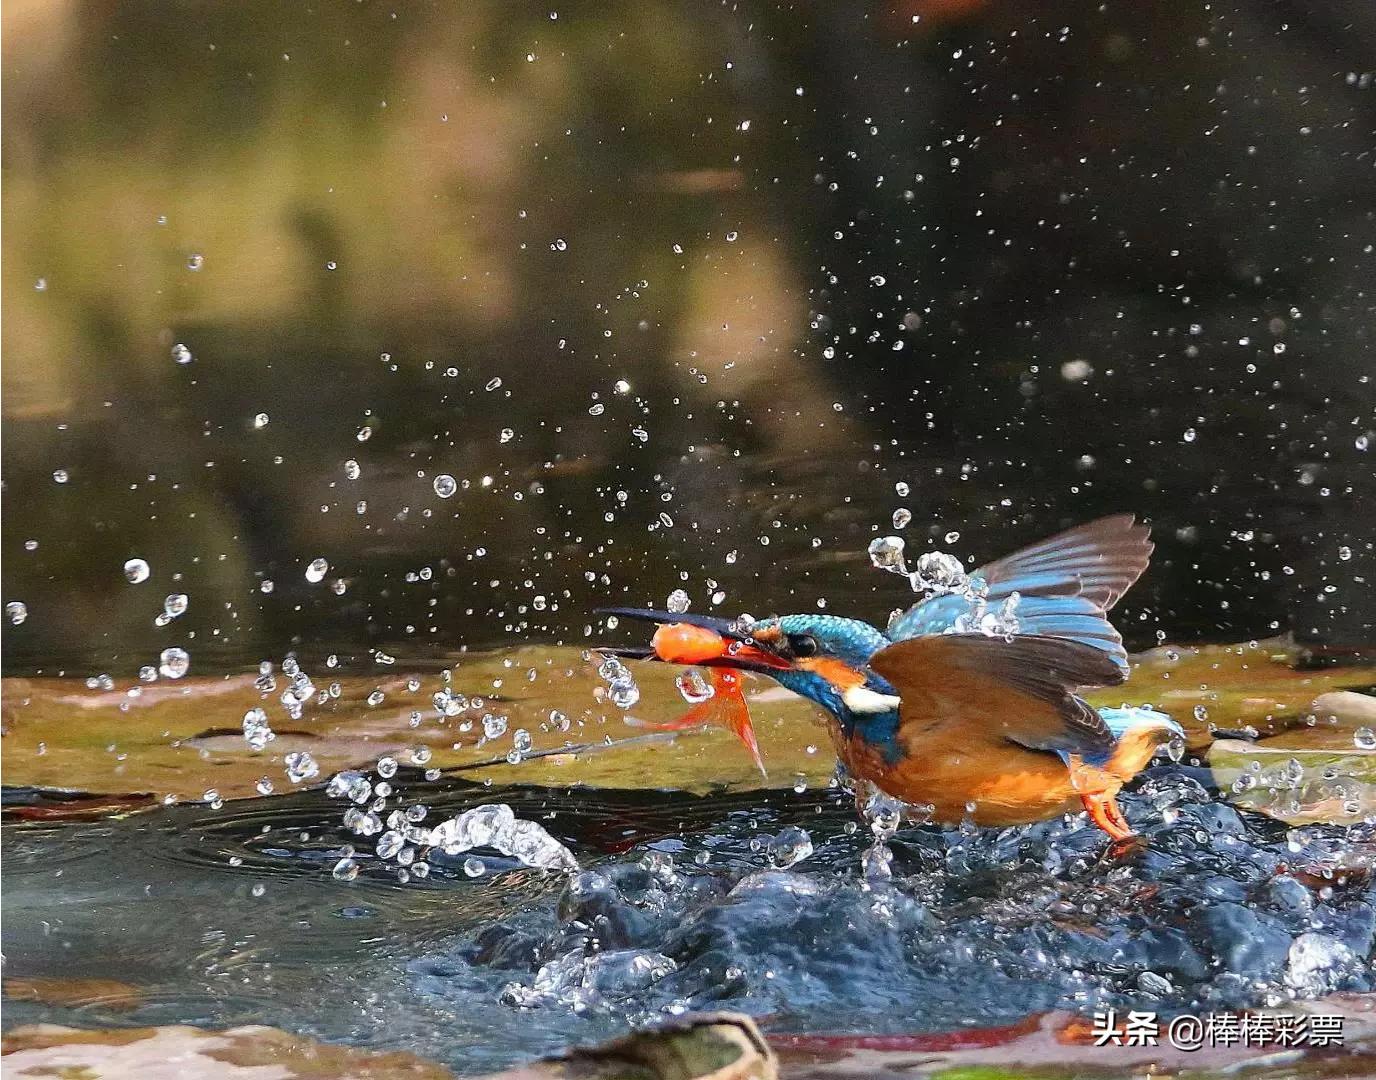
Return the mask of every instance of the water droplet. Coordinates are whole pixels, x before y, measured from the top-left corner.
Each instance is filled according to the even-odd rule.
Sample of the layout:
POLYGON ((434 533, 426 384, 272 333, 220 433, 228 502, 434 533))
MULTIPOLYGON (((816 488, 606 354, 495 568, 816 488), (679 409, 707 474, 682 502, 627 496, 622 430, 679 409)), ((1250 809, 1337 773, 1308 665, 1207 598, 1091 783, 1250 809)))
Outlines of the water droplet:
POLYGON ((1188 428, 1182 433, 1182 440, 1188 443, 1193 443, 1197 438, 1197 431, 1193 428, 1188 428))
POLYGON ((28 610, 26 604, 20 601, 10 601, 5 606, 6 615, 11 625, 18 626, 24 623, 28 616, 28 610))
POLYGON ((261 707, 256 707, 247 711, 242 718, 242 731, 244 740, 252 751, 262 751, 268 743, 276 737, 269 723, 266 712, 261 707))
POLYGON ((707 700, 714 695, 714 689, 698 668, 691 668, 678 675, 675 681, 678 689, 684 700, 691 704, 697 704, 707 700))
POLYGON ((1357 748, 1365 750, 1376 750, 1376 731, 1368 727, 1363 727, 1356 730, 1353 737, 1354 744, 1357 748))
POLYGON ((253 417, 253 427, 256 429, 263 429, 269 424, 270 418, 268 414, 260 412, 253 417))
POLYGON ((351 881, 358 877, 359 866, 353 858, 346 857, 337 861, 332 871, 332 875, 336 880, 351 881))
POLYGON ((319 766, 310 753, 304 751, 288 753, 284 758, 284 763, 289 780, 294 784, 298 784, 315 777, 319 774, 319 766))
POLYGON ((432 488, 438 497, 446 499, 452 497, 458 489, 458 485, 454 477, 445 472, 434 477, 432 488))
POLYGON ((169 594, 164 601, 164 612, 169 619, 178 617, 186 612, 189 606, 189 597, 185 594, 169 594))
POLYGON ((394 777, 398 769, 398 761, 394 758, 389 756, 385 756, 378 759, 376 766, 376 770, 379 776, 386 778, 394 777))
POLYGON ((486 871, 486 867, 482 860, 476 857, 471 856, 466 858, 463 864, 463 871, 469 877, 476 878, 482 876, 486 871))
POLYGON ((503 380, 499 377, 494 377, 488 381, 485 387, 486 391, 491 392, 500 388, 503 384, 503 380))
POLYGON ((894 528, 899 529, 905 528, 912 521, 912 514, 910 510, 906 508, 900 507, 894 511, 892 519, 894 528))
POLYGON ((136 584, 147 580, 150 575, 150 568, 148 563, 140 558, 133 558, 126 561, 123 568, 124 575, 130 583, 136 584))
POLYGON ((193 253, 188 258, 186 263, 187 269, 194 272, 201 270, 204 265, 204 257, 198 253, 193 253))
POLYGON ((900 537, 891 536, 877 538, 870 543, 868 551, 874 567, 896 573, 906 573, 904 558, 905 541, 900 537))
POLYGON ((188 346, 182 343, 177 343, 172 346, 171 353, 171 357, 178 365, 186 365, 191 363, 194 358, 192 352, 188 346))
POLYGON ((675 589, 669 595, 666 602, 667 611, 674 614, 682 614, 688 612, 690 605, 690 599, 686 591, 682 589, 675 589))
POLYGON ((796 826, 787 826, 767 844, 767 852, 771 862, 778 868, 788 868, 802 861, 812 855, 814 848, 810 835, 806 830, 796 826))
POLYGON ((274 785, 270 778, 266 777, 261 777, 254 786, 258 793, 265 796, 272 794, 275 789, 274 785))
POLYGON ((946 591, 954 591, 959 589, 966 583, 966 577, 959 559, 949 553, 941 552, 925 552, 917 561, 915 574, 922 587, 946 591))
POLYGON ((329 570, 329 565, 326 559, 322 558, 316 558, 307 567, 305 573, 305 577, 307 581, 313 584, 318 583, 324 579, 329 570))
POLYGON ((62 484, 66 484, 69 479, 69 474, 67 470, 63 469, 53 470, 52 477, 55 483, 62 484))
POLYGON ((160 657, 159 672, 164 677, 172 679, 178 679, 184 676, 189 669, 190 657, 186 650, 179 647, 169 647, 161 652, 160 657))

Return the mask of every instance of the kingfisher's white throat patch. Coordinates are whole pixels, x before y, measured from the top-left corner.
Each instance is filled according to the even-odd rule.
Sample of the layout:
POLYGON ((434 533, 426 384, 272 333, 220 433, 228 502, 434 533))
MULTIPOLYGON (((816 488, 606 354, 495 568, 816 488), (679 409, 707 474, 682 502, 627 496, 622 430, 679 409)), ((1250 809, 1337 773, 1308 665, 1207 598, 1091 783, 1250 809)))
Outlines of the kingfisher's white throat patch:
POLYGON ((896 710, 900 704, 899 696, 882 694, 862 686, 855 686, 845 689, 841 696, 843 702, 852 713, 863 714, 876 714, 896 710))

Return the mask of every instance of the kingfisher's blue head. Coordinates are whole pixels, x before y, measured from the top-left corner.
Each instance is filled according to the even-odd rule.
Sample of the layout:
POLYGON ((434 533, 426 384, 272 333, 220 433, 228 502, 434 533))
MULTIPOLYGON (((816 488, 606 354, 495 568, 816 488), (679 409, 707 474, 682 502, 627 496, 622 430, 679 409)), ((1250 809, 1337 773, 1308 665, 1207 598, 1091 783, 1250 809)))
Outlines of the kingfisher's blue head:
POLYGON ((896 712, 897 701, 893 687, 867 667, 872 656, 891 642, 881 631, 862 621, 829 615, 799 614, 759 620, 750 627, 751 642, 787 663, 767 673, 787 688, 823 706, 849 731, 858 720, 896 712))

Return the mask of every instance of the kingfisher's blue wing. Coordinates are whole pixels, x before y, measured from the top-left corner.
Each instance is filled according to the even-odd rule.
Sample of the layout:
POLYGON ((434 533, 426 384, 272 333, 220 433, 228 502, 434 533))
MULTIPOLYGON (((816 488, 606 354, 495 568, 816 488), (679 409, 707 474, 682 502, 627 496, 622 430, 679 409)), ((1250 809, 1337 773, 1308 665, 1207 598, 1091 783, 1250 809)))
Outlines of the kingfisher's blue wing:
MULTIPOLYGON (((1021 596, 1016 611, 1020 632, 1077 641, 1108 653, 1125 670, 1127 657, 1120 636, 1103 615, 1141 575, 1153 550, 1147 525, 1138 525, 1132 515, 1115 515, 1068 530, 975 571, 989 586, 986 604, 994 610, 1015 591, 1021 596)), ((895 641, 949 632, 961 616, 971 611, 972 602, 957 593, 931 597, 897 616, 888 626, 888 636, 895 641)))

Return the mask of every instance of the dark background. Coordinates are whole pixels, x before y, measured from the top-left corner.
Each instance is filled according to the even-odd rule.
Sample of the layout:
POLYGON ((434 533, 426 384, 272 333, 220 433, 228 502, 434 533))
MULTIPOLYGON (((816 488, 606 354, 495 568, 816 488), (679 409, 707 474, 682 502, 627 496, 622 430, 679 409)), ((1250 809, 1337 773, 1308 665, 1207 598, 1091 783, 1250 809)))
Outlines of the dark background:
POLYGON ((1153 521, 1160 554, 1120 620, 1132 644, 1296 634, 1347 647, 1372 640, 1376 226, 1376 8, 1369 4, 906 1, 902 4, 553 3, 8 3, 4 42, 4 600, 27 603, 29 620, 5 632, 6 669, 131 674, 171 643, 188 647, 196 671, 232 667, 291 648, 425 652, 525 641, 582 641, 597 603, 660 602, 676 586, 728 613, 826 609, 879 620, 906 600, 903 582, 870 569, 864 550, 900 506, 913 511, 906 540, 984 560, 1095 514, 1131 509, 1153 521), (167 592, 188 593, 190 612, 163 629, 152 622, 167 592), (127 585, 120 568, 133 555, 152 564, 150 582, 127 585), (438 472, 467 485, 448 501, 433 493, 438 472), (317 555, 332 565, 318 586, 302 575, 317 555))

